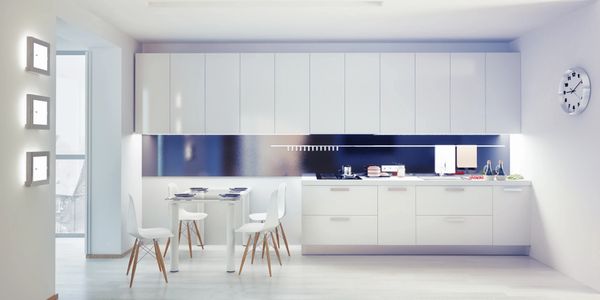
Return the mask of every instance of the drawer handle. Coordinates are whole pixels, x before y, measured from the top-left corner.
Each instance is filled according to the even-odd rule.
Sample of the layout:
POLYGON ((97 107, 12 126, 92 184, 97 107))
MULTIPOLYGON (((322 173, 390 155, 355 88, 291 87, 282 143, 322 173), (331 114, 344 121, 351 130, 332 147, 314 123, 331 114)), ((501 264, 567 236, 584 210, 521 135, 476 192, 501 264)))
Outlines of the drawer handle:
POLYGON ((332 217, 331 216, 330 221, 337 222, 345 222, 350 221, 350 218, 348 217, 332 217))
POLYGON ((346 187, 344 188, 330 188, 330 191, 335 192, 340 192, 349 191, 350 189, 346 187))
POLYGON ((388 191, 395 192, 403 192, 407 191, 407 188, 405 187, 392 187, 388 188, 388 191))
POLYGON ((446 222, 453 223, 463 223, 467 220, 463 217, 446 217, 445 220, 446 222))
POLYGON ((461 192, 465 191, 465 188, 461 187, 448 187, 444 190, 451 192, 461 192))
POLYGON ((504 190, 503 188, 504 192, 521 192, 524 190, 521 188, 504 188, 504 190))

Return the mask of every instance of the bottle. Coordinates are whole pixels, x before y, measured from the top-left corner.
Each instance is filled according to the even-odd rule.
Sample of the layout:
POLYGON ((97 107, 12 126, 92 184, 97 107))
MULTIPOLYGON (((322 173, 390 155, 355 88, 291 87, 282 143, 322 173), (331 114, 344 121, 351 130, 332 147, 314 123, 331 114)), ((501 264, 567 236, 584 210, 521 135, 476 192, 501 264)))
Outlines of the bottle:
POLYGON ((498 165, 496 169, 496 172, 498 176, 505 176, 505 172, 503 166, 503 161, 501 160, 499 160, 498 165))
POLYGON ((489 176, 493 176, 492 165, 491 160, 487 160, 486 165, 483 170, 484 171, 484 175, 489 176))

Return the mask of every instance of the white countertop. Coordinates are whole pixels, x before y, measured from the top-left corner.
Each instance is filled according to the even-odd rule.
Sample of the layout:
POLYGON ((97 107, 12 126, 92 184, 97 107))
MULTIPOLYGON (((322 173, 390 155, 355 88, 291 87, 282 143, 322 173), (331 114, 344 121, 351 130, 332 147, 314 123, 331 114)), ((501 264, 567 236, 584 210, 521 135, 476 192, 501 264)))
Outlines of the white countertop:
POLYGON ((457 186, 527 186, 531 185, 531 182, 527 180, 516 180, 494 181, 456 179, 437 177, 434 179, 424 179, 421 177, 416 176, 394 177, 383 177, 377 178, 361 177, 363 180, 342 180, 328 179, 320 180, 314 175, 306 175, 302 176, 302 185, 315 185, 330 186, 334 185, 341 186, 346 186, 350 185, 355 186, 394 185, 407 185, 430 186, 448 185, 457 186))

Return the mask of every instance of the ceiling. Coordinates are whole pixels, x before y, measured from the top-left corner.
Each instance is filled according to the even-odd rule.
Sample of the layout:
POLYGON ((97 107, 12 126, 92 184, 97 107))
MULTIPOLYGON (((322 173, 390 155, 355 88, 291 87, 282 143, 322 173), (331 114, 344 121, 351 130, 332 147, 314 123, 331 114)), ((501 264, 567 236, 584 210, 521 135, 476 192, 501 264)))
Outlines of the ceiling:
POLYGON ((193 41, 198 42, 243 42, 368 41, 375 42, 390 41, 510 41, 537 27, 595 1, 591 0, 396 0, 371 1, 349 0, 80 0, 81 5, 139 41, 148 42, 164 41, 177 42, 193 41))

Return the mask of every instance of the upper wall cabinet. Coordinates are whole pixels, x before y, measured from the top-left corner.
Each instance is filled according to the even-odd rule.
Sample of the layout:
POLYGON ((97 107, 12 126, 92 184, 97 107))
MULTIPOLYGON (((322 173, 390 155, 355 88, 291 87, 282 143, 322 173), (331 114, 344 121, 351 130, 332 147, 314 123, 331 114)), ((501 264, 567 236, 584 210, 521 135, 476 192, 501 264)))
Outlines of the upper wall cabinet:
POLYGON ((345 61, 345 55, 342 53, 321 53, 317 54, 311 54, 310 59, 310 133, 315 134, 335 134, 344 133, 345 119, 345 114, 344 110, 345 102, 345 61))
POLYGON ((170 133, 170 117, 169 113, 170 107, 170 87, 169 83, 170 79, 170 54, 136 54, 136 85, 135 89, 136 95, 136 108, 137 112, 136 125, 136 131, 147 134, 166 134, 170 133))
POLYGON ((275 99, 275 80, 274 76, 275 70, 274 54, 258 53, 241 54, 241 115, 241 134, 274 134, 275 130, 275 99))
POLYGON ((240 54, 225 54, 206 54, 206 134, 240 134, 240 54))
POLYGON ((486 53, 486 60, 486 129, 487 133, 519 133, 521 130, 521 65, 519 53, 486 53))
POLYGON ((348 53, 345 59, 345 133, 361 134, 378 133, 380 128, 380 119, 379 115, 380 103, 380 91, 379 82, 380 68, 379 53, 348 53))
POLYGON ((441 134, 450 133, 450 53, 418 53, 416 56, 416 132, 427 134, 441 134))
POLYGON ((171 133, 178 134, 196 134, 205 132, 205 78, 204 74, 205 66, 205 54, 171 54, 170 79, 170 125, 171 133))
POLYGON ((451 60, 451 129, 452 133, 463 134, 478 134, 485 133, 485 63, 485 54, 481 53, 451 53, 451 60))
POLYGON ((380 74, 380 133, 385 134, 415 134, 415 53, 381 53, 380 74))
POLYGON ((275 55, 275 134, 309 134, 310 130, 310 75, 309 71, 310 63, 310 58, 308 53, 281 53, 275 55))

